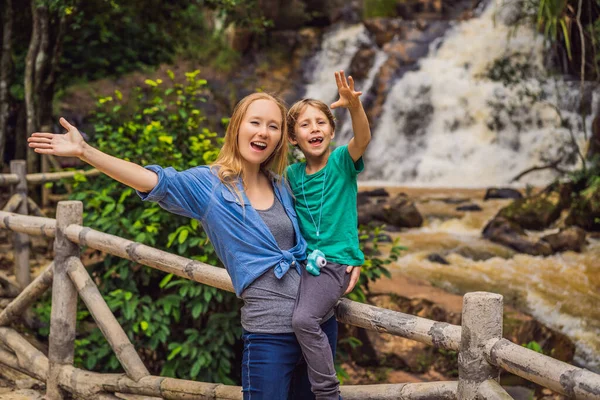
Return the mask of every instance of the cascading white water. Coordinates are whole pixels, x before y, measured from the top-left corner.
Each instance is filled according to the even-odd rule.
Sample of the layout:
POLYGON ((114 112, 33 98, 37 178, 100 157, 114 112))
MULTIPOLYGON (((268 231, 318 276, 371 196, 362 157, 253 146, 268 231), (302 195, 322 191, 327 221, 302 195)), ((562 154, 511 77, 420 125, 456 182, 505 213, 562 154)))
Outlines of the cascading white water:
POLYGON ((325 34, 322 41, 322 48, 314 57, 315 62, 313 75, 311 78, 311 83, 306 86, 305 98, 315 98, 329 104, 335 100, 337 89, 336 83, 334 77, 335 72, 341 70, 347 70, 354 55, 358 50, 362 44, 370 45, 371 41, 363 24, 357 24, 353 25, 345 25, 337 26, 325 34))
MULTIPOLYGON (((559 158, 573 142, 568 129, 561 127, 561 120, 554 106, 559 107, 562 119, 570 122, 576 142, 582 149, 585 140, 579 116, 573 110, 580 97, 578 87, 547 76, 543 63, 544 39, 531 29, 508 27, 496 15, 497 5, 493 2, 476 18, 455 24, 442 41, 432 43, 429 55, 419 61, 419 69, 406 73, 394 83, 385 100, 382 114, 374 124, 373 140, 367 151, 365 172, 360 179, 388 185, 478 187, 508 184, 517 174, 531 167, 545 165, 559 158), (513 86, 486 77, 494 61, 510 59, 523 79, 513 86), (531 95, 539 95, 538 101, 531 101, 531 95)), ((342 69, 347 70, 353 56, 362 45, 375 46, 362 24, 338 27, 325 35, 321 51, 315 57, 315 72, 306 90, 306 97, 314 97, 329 103, 338 97, 332 72, 342 69)), ((367 78, 356 87, 367 94, 387 55, 378 48, 375 60, 367 78)), ((548 183, 554 176, 554 170, 548 169, 526 175, 518 183, 540 185, 548 183)), ((351 123, 342 115, 336 138, 337 145, 347 143, 351 137, 351 123)), ((591 116, 586 122, 589 131, 591 116)))
MULTIPOLYGON (((565 99, 578 97, 577 89, 559 81, 555 84, 552 78, 546 76, 543 64, 543 38, 531 30, 523 27, 514 32, 495 17, 496 6, 492 3, 480 17, 457 24, 448 34, 439 48, 420 61, 418 70, 407 73, 393 85, 385 102, 383 111, 367 153, 364 178, 393 184, 458 187, 477 187, 506 184, 521 171, 556 160, 560 151, 572 143, 569 130, 563 127, 554 106, 565 103, 565 99), (524 73, 523 80, 515 85, 507 85, 486 77, 493 62, 503 58, 516 62, 517 74, 524 73), (530 101, 529 94, 537 94, 544 100, 530 101)), ((561 110, 562 118, 571 122, 577 143, 582 146, 585 140, 579 116, 569 110, 561 110)), ((547 184, 554 176, 550 169, 526 175, 520 182, 540 185, 547 184)))

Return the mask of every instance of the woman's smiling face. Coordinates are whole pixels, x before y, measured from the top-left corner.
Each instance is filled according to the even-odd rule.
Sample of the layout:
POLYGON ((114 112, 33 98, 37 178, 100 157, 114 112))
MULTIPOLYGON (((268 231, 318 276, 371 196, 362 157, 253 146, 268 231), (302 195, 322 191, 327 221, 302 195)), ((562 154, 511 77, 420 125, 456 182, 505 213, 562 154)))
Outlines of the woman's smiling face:
POLYGON ((282 119, 281 110, 275 102, 265 99, 259 99, 254 101, 249 105, 241 123, 238 134, 238 146, 241 156, 245 162, 254 165, 260 165, 268 159, 274 152, 282 138, 282 119))

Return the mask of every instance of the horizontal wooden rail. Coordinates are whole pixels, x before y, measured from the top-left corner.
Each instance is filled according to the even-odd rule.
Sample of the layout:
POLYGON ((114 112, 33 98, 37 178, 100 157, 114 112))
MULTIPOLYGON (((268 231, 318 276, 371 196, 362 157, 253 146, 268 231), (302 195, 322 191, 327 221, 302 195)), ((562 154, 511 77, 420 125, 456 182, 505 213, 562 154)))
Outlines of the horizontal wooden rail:
POLYGON ((492 340, 484 346, 484 354, 490 363, 500 367, 511 373, 568 396, 579 399, 600 399, 600 375, 591 372, 571 365, 531 350, 505 339, 492 340))
POLYGON ((19 178, 17 174, 0 174, 0 186, 5 186, 14 185, 18 183, 19 182, 19 178))
MULTIPOLYGON (((73 178, 77 174, 82 174, 86 176, 96 176, 101 174, 101 171, 94 169, 84 170, 66 171, 50 173, 35 173, 26 175, 26 181, 30 184, 34 184, 34 185, 57 181, 64 179, 73 178)), ((0 174, 0 186, 5 186, 14 185, 19 182, 19 178, 17 174, 0 174)))
MULTIPOLYGON (((600 399, 600 375, 581 369, 539 353, 534 352, 507 340, 496 337, 480 343, 486 362, 560 393, 579 399, 600 399)), ((233 291, 230 279, 225 270, 128 240, 75 224, 64 227, 64 233, 70 241, 192 280, 229 291, 233 291)), ((435 346, 463 352, 461 337, 463 328, 348 300, 343 298, 337 305, 336 316, 340 321, 367 329, 404 337, 435 346)), ((189 395, 207 396, 205 398, 240 399, 239 388, 194 382, 193 391, 166 390, 164 384, 169 378, 146 376, 136 382, 122 375, 115 375, 115 385, 105 383, 102 390, 162 397, 172 399, 189 398, 189 395), (223 388, 224 392, 215 398, 217 387, 223 388)), ((417 384, 389 386, 389 397, 380 397, 383 385, 378 385, 377 398, 404 399, 457 398, 457 382, 439 382, 422 386, 417 384), (423 395, 419 398, 419 388, 423 388, 423 395)), ((34 235, 55 236, 56 221, 51 219, 0 212, 0 228, 34 235)), ((20 365, 24 366, 24 359, 37 353, 28 351, 29 356, 19 354, 25 347, 12 334, 4 335, 6 328, 0 328, 0 338, 16 355, 20 365), (20 345, 15 347, 5 341, 9 340, 20 345)), ((480 383, 478 398, 504 399, 508 396, 493 379, 480 383)), ((372 399, 365 386, 342 386, 342 393, 346 399, 372 399), (360 391, 363 395, 355 397, 360 391)), ((29 370, 35 367, 36 374, 47 364, 36 355, 36 363, 28 362, 29 370)), ((491 296, 481 293, 471 293, 465 296, 477 302, 491 296)), ((62 366, 61 378, 69 368, 76 371, 71 365, 62 366)), ((77 374, 91 378, 94 374, 80 370, 77 374)), ((501 297, 494 295, 499 298, 494 307, 501 309, 501 297)), ((172 380, 174 387, 178 386, 182 380, 172 380)), ((83 379, 80 388, 84 386, 87 379, 83 379)), ((7 362, 15 363, 11 357, 7 362)), ((480 306, 482 312, 488 309, 480 306)), ((79 286, 85 286, 83 280, 79 286)))
POLYGON ((0 211, 0 228, 4 228, 14 232, 24 233, 35 236, 42 236, 52 238, 56 236, 56 220, 48 218, 22 215, 0 211))
POLYGON ((93 176, 100 175, 102 172, 96 169, 92 169, 90 170, 83 170, 69 171, 49 173, 40 173, 30 174, 26 175, 26 179, 29 184, 40 184, 48 182, 58 181, 62 179, 73 178, 77 174, 82 174, 86 176, 93 176))
MULTIPOLYGON (((90 372, 67 365, 61 367, 59 378, 60 386, 71 389, 79 396, 86 398, 96 398, 102 392, 114 392, 156 397, 172 400, 181 400, 194 398, 242 400, 241 387, 154 376, 144 376, 137 382, 123 374, 105 374, 90 372)), ((370 385, 343 385, 340 389, 345 400, 364 400, 368 399, 389 400, 424 400, 428 399, 445 400, 455 400, 457 382, 430 382, 426 383, 413 383, 370 385)), ((47 357, 33 346, 17 332, 10 328, 0 328, 0 340, 15 354, 5 351, 0 351, 0 362, 31 375, 40 380, 45 380, 49 369, 49 362, 47 357)))
POLYGON ((458 351, 460 347, 461 335, 461 327, 446 323, 431 320, 366 304, 360 303, 342 298, 336 308, 336 316, 339 321, 352 325, 379 332, 403 337, 437 347, 458 351))

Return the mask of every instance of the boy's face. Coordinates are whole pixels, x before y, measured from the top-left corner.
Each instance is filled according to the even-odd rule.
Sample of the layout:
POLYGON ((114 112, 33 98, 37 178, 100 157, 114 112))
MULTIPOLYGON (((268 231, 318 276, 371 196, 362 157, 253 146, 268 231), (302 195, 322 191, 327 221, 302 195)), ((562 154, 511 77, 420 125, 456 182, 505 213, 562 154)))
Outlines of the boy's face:
POLYGON ((290 141, 293 145, 297 145, 307 158, 318 158, 327 153, 331 141, 335 135, 334 131, 327 117, 322 111, 315 107, 308 105, 300 114, 295 125, 293 135, 290 135, 290 141))

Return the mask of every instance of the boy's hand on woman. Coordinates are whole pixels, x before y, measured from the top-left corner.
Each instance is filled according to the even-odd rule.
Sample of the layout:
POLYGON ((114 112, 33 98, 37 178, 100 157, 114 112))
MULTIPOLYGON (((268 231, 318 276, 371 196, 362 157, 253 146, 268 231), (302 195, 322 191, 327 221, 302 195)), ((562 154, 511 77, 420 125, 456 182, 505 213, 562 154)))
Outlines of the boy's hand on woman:
POLYGON ((355 87, 353 78, 350 75, 347 80, 344 71, 335 72, 336 83, 338 88, 340 99, 330 105, 331 109, 334 109, 340 107, 347 108, 351 109, 360 105, 360 101, 359 97, 363 93, 359 91, 355 91, 355 87))
POLYGON ((354 288, 358 281, 360 276, 361 268, 358 266, 348 266, 345 272, 351 274, 350 279, 349 285, 344 294, 345 295, 351 292, 354 288))
POLYGON ((29 147, 34 149, 35 152, 42 154, 46 154, 69 157, 82 157, 85 142, 78 129, 67 122, 65 118, 60 118, 60 124, 68 131, 64 134, 58 134, 38 132, 32 134, 28 139, 29 147))

